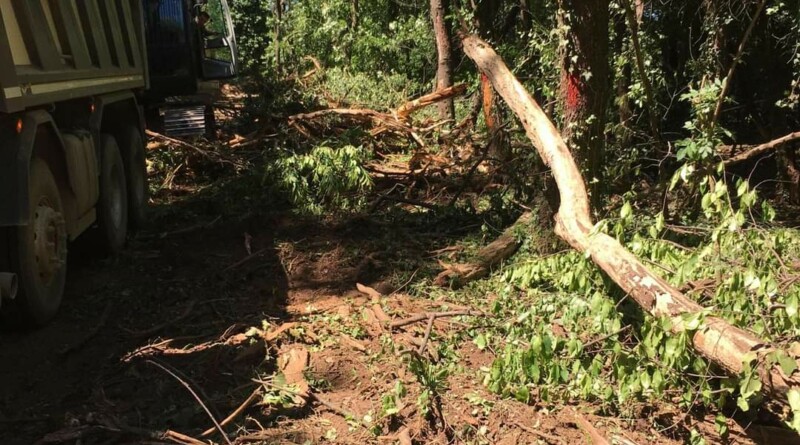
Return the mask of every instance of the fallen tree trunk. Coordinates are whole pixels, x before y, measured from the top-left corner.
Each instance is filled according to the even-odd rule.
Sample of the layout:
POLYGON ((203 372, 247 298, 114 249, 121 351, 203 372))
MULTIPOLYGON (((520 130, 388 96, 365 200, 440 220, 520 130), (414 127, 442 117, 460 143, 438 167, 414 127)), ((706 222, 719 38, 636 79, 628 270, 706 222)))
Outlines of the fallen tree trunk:
MULTIPOLYGON (((495 89, 519 118, 526 132, 546 164, 550 167, 559 190, 560 204, 556 218, 556 233, 578 251, 584 252, 642 308, 657 317, 667 316, 673 320, 673 331, 679 332, 685 330, 682 315, 699 313, 705 309, 648 269, 615 239, 603 233, 592 233, 593 225, 589 210, 589 201, 584 181, 570 152, 563 139, 547 116, 488 43, 473 35, 467 35, 461 38, 464 51, 489 78, 495 89)), ((795 376, 787 376, 778 366, 767 364, 763 356, 775 349, 747 331, 734 326, 719 318, 710 316, 705 318, 704 325, 693 333, 691 340, 696 351, 731 374, 738 375, 744 370, 743 363, 753 351, 758 357, 758 371, 765 392, 784 399, 789 389, 800 388, 800 380, 795 376)))
POLYGON ((466 90, 466 84, 460 84, 450 87, 444 88, 405 103, 395 111, 398 119, 405 120, 413 113, 418 110, 428 106, 451 98, 463 94, 466 90))
POLYGON ((484 277, 490 273, 493 268, 514 254, 520 246, 520 242, 515 234, 516 230, 521 226, 527 225, 532 220, 532 213, 523 213, 512 226, 506 229, 500 237, 479 251, 475 263, 445 265, 445 270, 435 278, 434 283, 439 286, 450 286, 458 289, 467 283, 484 277))
POLYGON ((722 162, 726 168, 730 166, 764 154, 793 141, 800 140, 800 131, 798 131, 759 145, 740 147, 747 150, 734 156, 722 162))

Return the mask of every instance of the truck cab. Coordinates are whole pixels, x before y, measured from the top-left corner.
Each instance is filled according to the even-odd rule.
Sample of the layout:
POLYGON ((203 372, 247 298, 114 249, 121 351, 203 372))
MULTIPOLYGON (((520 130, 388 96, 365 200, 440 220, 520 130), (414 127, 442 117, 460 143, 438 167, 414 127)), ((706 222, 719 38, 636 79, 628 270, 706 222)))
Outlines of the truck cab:
POLYGON ((128 230, 144 225, 149 191, 145 163, 145 110, 168 108, 171 99, 196 95, 200 81, 232 78, 237 75, 236 42, 227 0, 66 0, 54 1, 0 0, 0 327, 42 326, 55 316, 62 300, 67 272, 66 258, 72 240, 89 237, 96 250, 110 255, 125 247, 128 230))
POLYGON ((214 125, 213 96, 203 91, 208 82, 234 78, 238 75, 236 41, 228 3, 224 0, 145 0, 145 34, 148 50, 148 67, 150 84, 146 92, 145 116, 149 126, 158 131, 178 136, 195 135, 212 132, 214 125))
POLYGON ((150 85, 147 92, 149 97, 162 98, 180 95, 195 94, 199 80, 217 80, 234 78, 237 74, 236 43, 235 35, 228 5, 225 0, 145 0, 145 32, 147 44, 150 85))

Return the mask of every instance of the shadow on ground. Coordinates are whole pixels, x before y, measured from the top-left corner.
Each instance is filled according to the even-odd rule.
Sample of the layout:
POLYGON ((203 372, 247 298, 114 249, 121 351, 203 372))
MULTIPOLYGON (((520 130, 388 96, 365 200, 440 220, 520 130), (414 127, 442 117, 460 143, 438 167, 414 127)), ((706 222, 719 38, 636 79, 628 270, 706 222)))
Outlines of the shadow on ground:
POLYGON ((274 365, 263 361, 264 354, 247 354, 246 349, 225 347, 225 341, 253 326, 287 321, 287 305, 300 305, 355 291, 355 283, 365 283, 387 293, 430 260, 427 252, 449 241, 454 236, 480 228, 480 223, 450 225, 445 218, 432 227, 429 215, 405 213, 403 224, 366 218, 349 219, 346 223, 297 217, 268 196, 250 196, 245 190, 259 190, 257 179, 244 176, 153 208, 151 226, 132 237, 126 250, 112 259, 97 259, 86 255, 80 243, 71 253, 67 288, 63 306, 55 321, 38 331, 0 334, 0 443, 27 445, 67 426, 85 424, 89 418, 103 417, 128 426, 153 430, 173 429, 198 432, 210 426, 207 414, 178 380, 187 382, 219 420, 247 396, 252 378, 272 372, 274 365), (173 350, 172 354, 131 354, 154 346, 173 350), (187 355, 179 352, 201 344, 214 345, 187 355))

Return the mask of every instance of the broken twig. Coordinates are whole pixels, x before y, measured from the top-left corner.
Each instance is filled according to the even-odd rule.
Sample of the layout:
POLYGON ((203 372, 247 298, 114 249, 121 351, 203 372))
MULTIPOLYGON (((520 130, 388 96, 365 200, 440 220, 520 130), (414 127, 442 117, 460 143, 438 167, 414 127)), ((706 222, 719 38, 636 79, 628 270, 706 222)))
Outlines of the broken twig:
MULTIPOLYGON (((262 387, 257 387, 245 401, 228 416, 220 422, 220 426, 225 426, 232 421, 259 399, 259 397, 261 394, 262 387)), ((216 426, 215 426, 208 429, 201 434, 201 437, 205 437, 210 435, 217 430, 216 426)))
POLYGON ((205 411, 214 424, 217 429, 225 440, 228 445, 233 445, 230 439, 227 435, 222 427, 206 405, 198 395, 185 380, 182 379, 168 368, 157 362, 152 360, 147 360, 147 362, 161 369, 178 381, 181 385, 185 387, 205 411))
POLYGON ((459 316, 479 316, 484 315, 482 312, 473 310, 458 310, 456 311, 452 311, 428 313, 423 313, 404 319, 392 322, 389 326, 393 329, 402 327, 430 319, 434 319, 459 316))

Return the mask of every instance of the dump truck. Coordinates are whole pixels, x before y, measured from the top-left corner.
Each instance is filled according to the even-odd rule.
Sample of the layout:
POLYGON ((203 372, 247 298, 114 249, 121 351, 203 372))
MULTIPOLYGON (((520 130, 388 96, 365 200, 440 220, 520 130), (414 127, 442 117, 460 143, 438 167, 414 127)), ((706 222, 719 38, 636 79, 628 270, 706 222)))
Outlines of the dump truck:
MULTIPOLYGON (((137 229, 145 223, 148 198, 145 127, 165 125, 164 118, 177 110, 190 110, 201 82, 232 78, 237 75, 236 42, 227 0, 0 0, 0 326, 43 326, 55 316, 63 298, 67 272, 67 255, 72 241, 80 237, 97 250, 110 255, 124 248, 129 230, 137 229)), ((186 125, 195 126, 195 120, 185 118, 186 125)))

